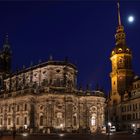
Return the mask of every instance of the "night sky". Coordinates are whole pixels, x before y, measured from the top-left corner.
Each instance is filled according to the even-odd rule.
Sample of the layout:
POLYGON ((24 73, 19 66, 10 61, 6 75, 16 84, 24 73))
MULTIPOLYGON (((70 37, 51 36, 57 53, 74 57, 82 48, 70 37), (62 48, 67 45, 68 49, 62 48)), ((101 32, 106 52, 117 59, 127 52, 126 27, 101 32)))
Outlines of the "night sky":
MULTIPOLYGON (((3 36, 6 33, 8 33, 12 51, 12 68, 14 71, 17 67, 21 69, 23 65, 29 68, 31 60, 35 66, 41 58, 42 61, 47 61, 52 54, 54 60, 64 60, 65 56, 69 58, 69 61, 77 65, 78 71, 78 84, 80 84, 85 88, 87 83, 91 85, 89 86, 93 89, 95 88, 97 83, 102 86, 107 94, 110 88, 110 81, 109 74, 111 70, 111 64, 109 59, 111 51, 115 45, 115 40, 114 35, 116 32, 116 27, 118 26, 117 17, 117 6, 116 1, 76 1, 78 2, 70 1, 56 1, 48 2, 50 1, 34 2, 5 2, 0 2, 0 44, 2 48, 3 36)), ((120 5, 122 22, 124 26, 126 34, 127 43, 128 47, 132 49, 133 55, 133 67, 136 74, 140 75, 140 54, 139 56, 140 48, 140 1, 129 1, 122 2, 121 0, 120 5), (135 22, 130 24, 127 20, 127 16, 131 14, 135 16, 135 22)))

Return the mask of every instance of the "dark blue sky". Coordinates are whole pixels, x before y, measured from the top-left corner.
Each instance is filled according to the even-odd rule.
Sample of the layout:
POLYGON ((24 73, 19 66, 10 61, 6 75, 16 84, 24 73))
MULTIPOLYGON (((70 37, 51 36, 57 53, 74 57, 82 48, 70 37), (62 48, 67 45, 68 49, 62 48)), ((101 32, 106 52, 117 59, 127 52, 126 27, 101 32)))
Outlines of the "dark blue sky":
MULTIPOLYGON (((114 35, 116 31, 117 23, 117 6, 115 1, 81 1, 73 2, 75 1, 59 2, 55 1, 51 2, 48 1, 44 2, 0 2, 0 43, 2 47, 3 34, 8 32, 12 50, 13 54, 12 59, 13 67, 13 71, 16 67, 21 68, 23 64, 29 67, 31 61, 33 61, 33 64, 37 64, 39 59, 43 61, 48 60, 50 53, 55 60, 63 60, 67 56, 71 62, 77 65, 78 71, 78 83, 80 83, 85 87, 88 82, 93 89, 98 82, 108 93, 110 86, 110 81, 109 74, 111 70, 111 64, 109 59, 111 51, 115 45, 115 40, 114 35)), ((140 44, 140 1, 128 1, 122 2, 121 0, 120 4, 121 8, 121 15, 126 34, 128 46, 132 49, 133 53, 133 67, 136 73, 136 74, 140 74, 140 44), (132 13, 135 17, 135 21, 132 25, 127 22, 127 16, 132 13)))

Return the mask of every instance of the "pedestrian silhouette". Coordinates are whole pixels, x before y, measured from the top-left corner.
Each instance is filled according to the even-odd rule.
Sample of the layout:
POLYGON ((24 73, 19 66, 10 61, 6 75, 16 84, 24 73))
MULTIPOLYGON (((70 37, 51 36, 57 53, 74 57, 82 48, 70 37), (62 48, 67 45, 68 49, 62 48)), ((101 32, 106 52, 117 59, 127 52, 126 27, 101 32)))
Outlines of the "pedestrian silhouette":
POLYGON ((15 140, 16 135, 16 131, 14 129, 13 131, 13 140, 15 140))

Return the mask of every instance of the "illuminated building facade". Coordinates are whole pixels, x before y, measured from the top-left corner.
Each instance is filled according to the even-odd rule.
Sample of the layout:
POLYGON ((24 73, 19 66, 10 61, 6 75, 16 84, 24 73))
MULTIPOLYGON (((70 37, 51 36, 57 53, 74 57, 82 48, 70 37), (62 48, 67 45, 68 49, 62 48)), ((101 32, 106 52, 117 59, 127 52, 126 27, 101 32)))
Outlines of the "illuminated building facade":
POLYGON ((77 70, 76 66, 68 62, 67 60, 63 61, 55 61, 51 58, 46 62, 27 68, 23 68, 23 70, 14 73, 10 73, 11 54, 10 47, 8 40, 8 37, 6 37, 3 47, 3 51, 1 51, 0 56, 0 76, 1 81, 0 100, 0 129, 6 129, 10 130, 14 129, 19 130, 29 129, 39 131, 43 130, 49 133, 50 131, 59 130, 70 131, 84 130, 88 130, 92 132, 95 132, 100 129, 104 126, 104 114, 105 102, 104 93, 100 91, 92 91, 88 90, 84 91, 80 89, 77 89, 77 70))
POLYGON ((110 59, 112 63, 112 72, 110 73, 111 83, 111 91, 110 96, 108 100, 108 121, 111 121, 113 125, 114 125, 119 129, 129 129, 133 127, 138 128, 140 127, 140 78, 134 74, 132 67, 132 54, 131 50, 127 47, 126 42, 124 28, 121 22, 120 12, 119 5, 118 6, 118 24, 117 30, 115 36, 116 43, 115 47, 112 51, 110 59))

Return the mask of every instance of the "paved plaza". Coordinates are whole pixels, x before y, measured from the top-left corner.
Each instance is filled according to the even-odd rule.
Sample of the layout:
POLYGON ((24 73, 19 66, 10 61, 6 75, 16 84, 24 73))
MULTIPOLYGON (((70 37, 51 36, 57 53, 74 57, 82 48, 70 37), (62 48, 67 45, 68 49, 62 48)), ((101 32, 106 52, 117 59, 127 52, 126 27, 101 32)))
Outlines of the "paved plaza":
POLYGON ((105 135, 97 135, 81 134, 59 134, 57 135, 20 135, 15 137, 15 138, 11 136, 2 136, 1 135, 0 140, 57 140, 55 139, 60 140, 139 140, 140 138, 140 134, 135 135, 127 134, 114 134, 109 136, 105 135))

